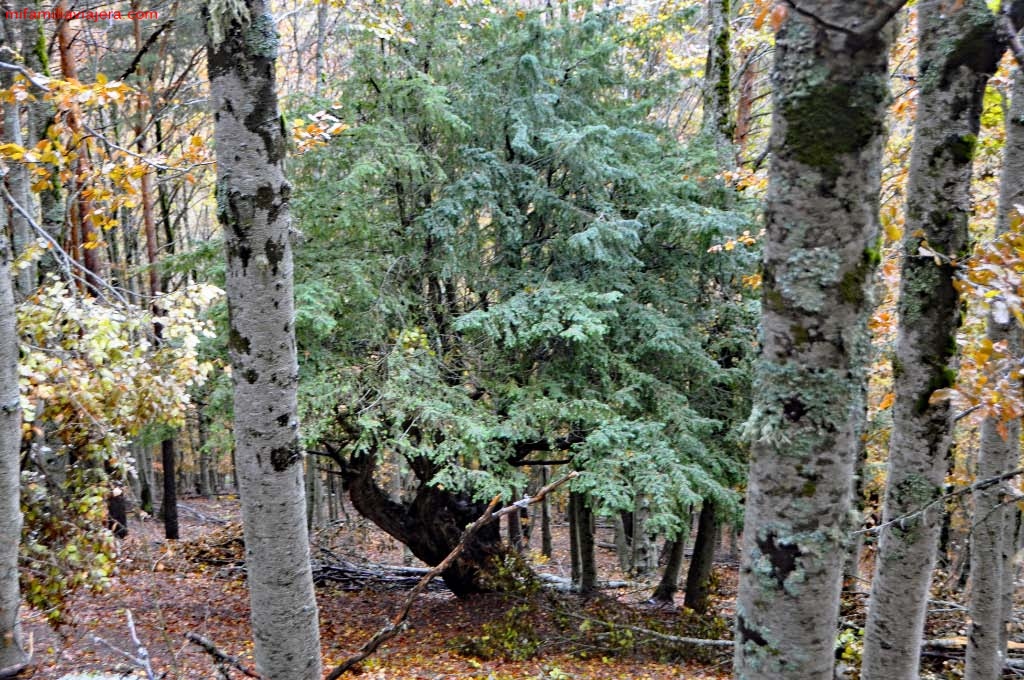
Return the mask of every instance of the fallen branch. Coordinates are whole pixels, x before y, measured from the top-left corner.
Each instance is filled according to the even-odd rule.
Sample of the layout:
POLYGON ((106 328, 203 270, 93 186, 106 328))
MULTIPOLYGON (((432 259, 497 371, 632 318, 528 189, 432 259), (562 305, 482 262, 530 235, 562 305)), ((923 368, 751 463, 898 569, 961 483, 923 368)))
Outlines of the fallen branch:
POLYGON ((374 653, 382 643, 398 634, 404 627, 412 606, 431 581, 447 569, 462 552, 468 543, 482 527, 490 523, 539 501, 554 490, 574 478, 580 476, 578 472, 573 471, 539 490, 534 496, 525 496, 516 502, 495 511, 500 497, 496 496, 481 516, 465 529, 458 543, 442 561, 427 572, 409 594, 399 612, 383 627, 379 630, 354 654, 349 657, 331 671, 325 680, 336 680, 357 664, 374 653))
POLYGON ((695 638, 668 634, 637 626, 605 621, 559 609, 558 614, 593 624, 598 624, 610 629, 623 629, 658 639, 676 643, 700 646, 725 648, 734 646, 734 641, 730 640, 695 638))
POLYGON ((243 673, 247 677, 254 678, 260 680, 266 680, 261 674, 245 666, 240 660, 233 656, 227 654, 219 649, 212 641, 205 637, 193 632, 188 632, 185 636, 187 640, 199 646, 210 655, 213 657, 219 666, 228 665, 243 673))
POLYGON ((178 509, 184 511, 199 520, 206 523, 211 523, 221 525, 228 525, 228 520, 213 516, 207 515, 183 503, 179 502, 177 505, 178 509))
POLYGON ((94 641, 126 659, 132 665, 144 671, 148 680, 156 680, 147 648, 143 645, 138 636, 135 626, 133 616, 130 610, 125 609, 127 624, 131 639, 135 646, 136 650, 134 654, 115 646, 103 638, 93 634, 94 641))

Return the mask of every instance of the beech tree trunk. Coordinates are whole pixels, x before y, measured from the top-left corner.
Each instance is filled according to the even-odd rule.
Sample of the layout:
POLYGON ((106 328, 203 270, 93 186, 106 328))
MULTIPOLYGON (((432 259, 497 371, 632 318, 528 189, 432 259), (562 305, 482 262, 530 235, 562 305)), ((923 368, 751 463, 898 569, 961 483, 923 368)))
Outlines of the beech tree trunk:
MULTIPOLYGON (((1013 577, 1016 546, 1017 508, 1006 504, 1006 488, 1001 484, 974 491, 974 516, 971 535, 969 616, 970 622, 964 680, 993 680, 1001 677, 1005 659, 1007 614, 1004 610, 1004 584, 1013 577)), ((1022 217, 1015 206, 1024 204, 1024 70, 1018 68, 1014 79, 1010 112, 1008 116, 996 234, 1001 235, 1010 231, 1012 221, 1022 217)), ((976 475, 979 480, 994 477, 1016 468, 1019 463, 1020 422, 1015 419, 1002 425, 994 418, 988 418, 983 422, 976 475)), ((1021 348, 1021 332, 1017 321, 1011 317, 1006 324, 989 316, 987 337, 994 342, 1007 342, 1012 356, 1018 356, 1021 348)))
POLYGON ((747 427, 752 443, 737 610, 735 677, 747 680, 832 680, 842 570, 851 515, 855 461, 863 420, 863 397, 870 343, 866 324, 871 308, 871 280, 878 261, 878 201, 888 88, 887 61, 890 31, 885 28, 896 8, 881 0, 847 3, 805 0, 782 19, 776 35, 770 169, 763 266, 762 349, 755 380, 753 409, 747 427))
POLYGON ((283 174, 285 139, 274 82, 278 40, 270 9, 264 0, 230 3, 231 12, 207 6, 208 50, 211 106, 215 117, 218 217, 224 229, 226 252, 226 285, 229 314, 229 350, 233 372, 235 440, 257 670, 269 680, 320 680, 322 667, 316 601, 313 586, 306 519, 302 453, 299 445, 297 403, 298 368, 294 332, 293 270, 290 235, 289 186, 283 174))
MULTIPOLYGON (((9 164, 5 180, 11 195, 21 208, 30 214, 34 213, 34 200, 29 188, 31 183, 27 164, 19 162, 9 164)), ((2 209, 9 210, 10 220, 10 231, 14 257, 19 257, 34 240, 35 236, 25 216, 17 210, 4 205, 2 209)), ((22 110, 21 103, 5 101, 3 105, 3 141, 21 146, 26 145, 22 133, 22 110)), ((34 291, 36 286, 36 264, 34 260, 29 262, 21 269, 13 273, 16 293, 19 299, 24 299, 34 291)), ((6 57, 12 62, 17 49, 17 32, 7 18, 0 18, 0 48, 10 51, 6 57)), ((9 88, 13 83, 13 72, 4 72, 0 77, 0 87, 9 88)))
POLYGON ((699 613, 705 613, 709 602, 710 588, 718 531, 717 510, 714 501, 705 498, 700 512, 693 553, 688 570, 685 591, 684 605, 699 613))
MULTIPOLYGON (((943 0, 923 0, 918 3, 919 64, 917 112, 909 178, 899 304, 899 330, 893 367, 895 399, 882 523, 916 512, 941 495, 948 467, 952 424, 949 400, 930 401, 934 391, 954 383, 955 336, 960 323, 961 302, 953 285, 956 263, 971 254, 968 231, 972 166, 986 83, 1002 55, 995 18, 983 0, 970 0, 951 5, 943 0)), ((939 505, 932 511, 890 526, 880 534, 865 633, 862 673, 863 680, 916 680, 929 590, 944 509, 939 505)))
POLYGON ((11 677, 28 663, 28 656, 23 646, 19 618, 20 593, 19 586, 18 557, 22 526, 22 514, 20 508, 20 470, 21 414, 19 398, 18 375, 19 342, 15 321, 15 308, 7 238, 5 230, 0 229, 0 678, 11 677))

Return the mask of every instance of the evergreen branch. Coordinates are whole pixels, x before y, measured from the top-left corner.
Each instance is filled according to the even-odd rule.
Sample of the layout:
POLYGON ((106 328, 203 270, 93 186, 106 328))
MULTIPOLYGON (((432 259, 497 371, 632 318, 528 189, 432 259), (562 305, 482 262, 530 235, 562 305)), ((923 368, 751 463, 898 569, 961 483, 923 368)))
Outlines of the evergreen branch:
POLYGON ((468 543, 482 527, 541 500, 550 493, 567 482, 579 476, 579 472, 573 471, 542 488, 534 496, 527 496, 496 511, 494 510, 500 497, 496 496, 481 516, 465 529, 458 543, 442 561, 427 572, 410 592, 398 613, 363 645, 358 652, 349 657, 331 671, 325 680, 336 680, 357 664, 374 653, 381 644, 403 630, 412 606, 431 581, 448 568, 463 551, 468 543))

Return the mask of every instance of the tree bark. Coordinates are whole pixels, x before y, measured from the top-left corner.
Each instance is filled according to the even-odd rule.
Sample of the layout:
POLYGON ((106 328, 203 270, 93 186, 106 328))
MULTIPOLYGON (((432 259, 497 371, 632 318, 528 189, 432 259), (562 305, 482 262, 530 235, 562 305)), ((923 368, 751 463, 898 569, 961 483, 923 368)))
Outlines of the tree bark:
POLYGON ((594 537, 593 530, 593 514, 587 498, 582 494, 571 492, 570 496, 573 513, 572 521, 575 528, 573 534, 574 544, 578 561, 578 573, 574 582, 577 592, 586 597, 592 595, 597 589, 597 574, 594 537))
MULTIPOLYGON (((1014 570, 1013 562, 1016 544, 1017 508, 1005 504, 1006 490, 1001 484, 974 491, 974 516, 971 535, 970 592, 968 604, 970 625, 964 680, 993 680, 1001 677, 1006 651, 1006 624, 1004 600, 1005 583, 1014 570)), ((1013 83, 1011 107, 1008 115, 996 236, 1010 232, 1012 220, 1022 218, 1015 206, 1024 203, 1024 69, 1017 68, 1013 83)), ((997 419, 990 417, 983 422, 976 476, 981 479, 997 476, 1015 468, 1019 462, 1020 422, 1015 419, 1004 424, 1002 434, 997 419)), ((1021 328, 1012 316, 1008 323, 1000 323, 990 316, 988 320, 987 336, 993 343, 1005 341, 1012 356, 1019 356, 1021 347, 1021 328)))
POLYGON ((264 0, 230 3, 230 12, 207 7, 208 69, 217 159, 217 212, 224 231, 226 254, 226 285, 229 315, 229 352, 233 371, 235 436, 256 664, 260 673, 269 680, 320 680, 322 667, 316 602, 311 573, 297 407, 298 367, 294 331, 293 267, 290 235, 289 186, 282 171, 285 151, 284 127, 278 108, 275 74, 278 41, 270 9, 264 0))
POLYGON ((731 0, 708 0, 709 46, 706 62, 704 108, 702 126, 713 134, 720 153, 730 146, 735 127, 730 103, 731 85, 731 31, 730 27, 731 11, 731 0))
MULTIPOLYGON (((11 195, 18 204, 30 214, 34 211, 34 199, 29 189, 30 183, 27 164, 19 162, 11 163, 5 180, 11 195)), ((34 235, 26 217, 17 210, 11 209, 5 205, 2 209, 9 210, 11 227, 10 231, 14 257, 19 257, 34 240, 34 235)), ((3 137, 6 142, 24 146, 21 105, 16 101, 5 101, 3 105, 3 137)), ((14 273, 15 293, 19 299, 24 299, 34 291, 36 286, 36 268, 35 261, 31 260, 14 273)), ((0 52, 5 52, 7 61, 16 61, 17 48, 16 33, 8 19, 0 17, 0 52)), ((14 80, 12 72, 4 72, 0 77, 0 87, 5 89, 10 88, 14 80)))
POLYGON ((176 461, 176 453, 173 439, 167 439, 161 442, 161 459, 163 471, 163 494, 161 510, 165 531, 165 538, 169 540, 178 540, 180 536, 177 506, 176 461))
POLYGON ((675 595, 678 591, 678 583, 685 555, 686 536, 681 532, 676 538, 667 540, 664 551, 668 554, 667 562, 661 579, 652 596, 653 600, 660 603, 670 604, 674 602, 675 595))
MULTIPOLYGON (((924 0, 918 3, 919 65, 917 111, 908 187, 899 305, 899 330, 893 367, 895 399, 882 523, 918 510, 941 495, 949 462, 952 416, 949 400, 930 402, 933 391, 953 384, 957 330, 960 324, 960 299, 953 285, 956 263, 970 255, 968 227, 972 165, 986 83, 1002 55, 995 18, 983 0, 970 0, 951 5, 943 0, 924 0)), ((880 536, 865 633, 862 673, 863 680, 917 680, 921 641, 943 510, 939 505, 934 511, 888 527, 880 536)))
MULTIPOLYGON (((487 504, 474 501, 468 495, 455 493, 421 482, 410 500, 396 501, 375 482, 376 458, 371 454, 344 459, 336 456, 335 460, 342 468, 342 474, 353 505, 360 514, 374 522, 378 527, 407 546, 416 557, 431 566, 436 566, 459 544, 463 529, 486 511, 487 504)), ((499 523, 486 525, 467 543, 466 547, 441 575, 449 589, 458 597, 490 590, 484 576, 493 564, 494 558, 502 554, 499 523)), ((433 477, 434 471, 423 470, 422 477, 426 479, 433 477)))
POLYGON ((870 344, 866 323, 871 309, 871 281, 878 259, 878 199, 888 89, 887 60, 890 32, 884 28, 894 11, 892 4, 878 0, 845 4, 817 0, 788 11, 776 33, 770 175, 766 209, 762 311, 763 343, 755 380, 753 411, 746 427, 752 442, 737 612, 735 676, 747 680, 832 680, 835 634, 847 531, 850 527, 855 459, 863 421, 863 395, 870 344))
POLYGON ((22 642, 19 615, 20 598, 18 560, 22 526, 22 515, 20 507, 20 469, 21 417, 18 370, 19 342, 15 320, 15 308, 6 231, 0 229, 0 677, 11 677, 28 663, 29 659, 22 642))
POLYGON ((710 583, 712 574, 718 529, 717 511, 714 501, 705 498, 700 512, 693 553, 688 570, 685 591, 684 605, 701 614, 705 613, 708 607, 710 592, 710 583))
MULTIPOLYGON (((545 496, 541 502, 541 552, 545 557, 550 558, 553 552, 553 541, 551 528, 550 509, 549 497, 545 496)), ((541 487, 546 486, 549 478, 549 472, 546 466, 542 468, 541 487)))

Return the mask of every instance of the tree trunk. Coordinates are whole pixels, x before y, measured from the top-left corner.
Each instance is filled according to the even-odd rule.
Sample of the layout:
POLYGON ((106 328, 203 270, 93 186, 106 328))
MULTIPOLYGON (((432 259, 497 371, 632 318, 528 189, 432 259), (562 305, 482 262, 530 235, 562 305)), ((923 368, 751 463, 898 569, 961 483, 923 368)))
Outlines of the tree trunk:
MULTIPOLYGON (((918 3, 919 65, 917 112, 908 188, 899 306, 899 330, 893 367, 895 397, 883 523, 918 510, 941 495, 949 462, 952 414, 948 398, 931 403, 932 392, 953 384, 956 338, 961 312, 959 297, 953 285, 956 263, 970 255, 968 228, 972 166, 986 82, 1002 56, 995 19, 983 0, 969 0, 952 6, 943 0, 924 0, 918 3)), ((866 680, 916 680, 929 590, 943 514, 941 505, 933 511, 887 528, 880 535, 865 631, 862 678, 866 680)))
MULTIPOLYGON (((548 495, 541 500, 541 552, 544 557, 551 558, 553 551, 553 542, 551 528, 550 507, 548 495)), ((547 485, 550 473, 546 465, 542 470, 542 487, 547 485)))
POLYGON ((523 537, 523 531, 520 512, 512 512, 507 517, 507 530, 509 543, 513 551, 517 553, 522 553, 524 544, 523 537))
MULTIPOLYGON (((25 212, 31 215, 34 211, 33 197, 29 189, 30 183, 27 164, 20 162, 10 163, 6 181, 11 196, 25 212)), ((10 209, 10 231, 14 257, 20 257, 34 240, 34 235, 26 217, 16 209, 10 209)), ((23 146, 21 104, 16 101, 5 101, 3 105, 3 136, 5 142, 23 146)), ((36 265, 34 259, 26 262, 24 267, 14 273, 15 293, 19 299, 24 299, 36 289, 36 265)), ((3 47, 15 52, 17 48, 16 33, 8 19, 0 17, 0 38, 3 47)), ((5 71, 0 76, 0 88, 10 88, 13 83, 13 72, 5 71)), ((4 205, 3 209, 7 210, 8 206, 4 205)))
MULTIPOLYGON (((376 459, 371 455, 360 455, 347 460, 334 458, 342 467, 344 481, 355 509, 387 533, 407 546, 416 557, 431 566, 439 564, 458 544, 464 529, 486 511, 487 504, 472 500, 468 495, 455 493, 421 482, 411 500, 395 500, 375 482, 376 459)), ((482 528, 448 569, 441 573, 444 582, 456 596, 461 597, 491 589, 484 576, 494 567, 494 559, 503 553, 498 522, 482 528)), ((423 477, 427 479, 433 476, 433 472, 424 472, 423 477)))
POLYGON ((731 0, 707 0, 709 27, 709 46, 705 70, 705 85, 704 108, 702 126, 714 135, 716 145, 723 159, 727 157, 726 150, 730 145, 734 132, 730 102, 731 86, 731 31, 730 27, 731 11, 731 0))
POLYGON ((878 200, 888 92, 887 62, 891 5, 882 1, 838 3, 807 0, 782 18, 776 37, 774 104, 763 267, 762 350, 755 380, 753 411, 746 427, 752 442, 737 612, 735 676, 747 680, 831 680, 846 535, 850 525, 855 460, 863 421, 863 396, 870 341, 866 323, 871 310, 871 281, 878 259, 878 200))
POLYGON ((325 0, 318 3, 317 7, 316 24, 316 28, 317 32, 315 50, 315 73, 314 96, 318 99, 321 95, 322 87, 325 76, 325 51, 327 32, 328 6, 328 2, 325 0))
POLYGON ((9 246, 4 229, 0 229, 0 677, 11 677, 28 663, 29 659, 22 642, 19 615, 20 598, 18 560, 22 526, 22 515, 20 505, 20 469, 21 417, 18 370, 19 342, 15 321, 15 310, 9 256, 9 246))
POLYGON ((575 529, 573 538, 578 560, 578 574, 574 584, 578 592, 584 596, 591 596, 597 589, 597 575, 595 549, 593 529, 593 515, 589 502, 583 494, 572 492, 570 496, 573 510, 573 522, 575 529))
POLYGON ((140 489, 140 507, 143 511, 152 516, 154 512, 154 506, 153 489, 154 483, 152 450, 150 446, 136 444, 134 448, 136 457, 136 467, 138 474, 140 489))
POLYGON ((286 143, 274 84, 278 40, 269 7, 264 0, 243 0, 208 18, 208 69, 217 161, 217 208, 225 239, 230 358, 233 371, 235 436, 256 664, 259 672, 269 680, 320 680, 322 669, 317 608, 311 572, 297 406, 298 367, 294 331, 293 267, 290 236, 289 187, 282 170, 286 143))
POLYGON ((176 451, 173 439, 165 439, 161 444, 161 459, 163 471, 163 493, 161 515, 163 519, 165 531, 165 538, 169 540, 178 540, 180 537, 177 507, 176 462, 176 451))
POLYGON ((312 532, 323 527, 325 523, 324 512, 324 495, 322 478, 317 459, 311 456, 306 456, 306 463, 307 522, 308 529, 312 532))
POLYGON ((661 579, 652 596, 653 601, 668 604, 674 603, 675 596, 678 591, 678 583, 685 554, 686 536, 682 531, 678 537, 666 541, 664 551, 669 556, 661 579))
MULTIPOLYGON (((964 680, 992 680, 1001 677, 1006 652, 1006 627, 1004 591, 1008 571, 1012 574, 1018 510, 1006 504, 1004 484, 974 491, 974 514, 971 537, 969 616, 970 622, 964 680)), ((1011 108, 1008 117, 996 235, 1009 233, 1012 220, 1022 218, 1015 206, 1024 203, 1024 69, 1018 68, 1014 77, 1011 108)), ((1018 466, 1020 424, 1017 418, 1002 425, 991 416, 983 422, 976 476, 979 480, 1003 474, 1018 466)), ((1020 356, 1021 332, 1017 321, 1011 317, 1008 323, 1000 323, 990 316, 988 320, 988 337, 993 343, 1006 341, 1011 356, 1020 356)))
POLYGON ((579 533, 580 533, 579 520, 579 513, 577 509, 578 499, 578 495, 570 491, 567 508, 569 531, 570 553, 570 574, 571 582, 574 586, 580 582, 581 574, 581 559, 579 533))
POLYGON ((686 583, 684 605, 701 614, 706 612, 709 602, 710 588, 718 530, 717 510, 714 501, 705 498, 700 512, 693 553, 688 570, 686 583))
POLYGON ((632 539, 631 551, 632 573, 643 580, 656 570, 658 559, 654 542, 647 530, 647 521, 650 515, 650 499, 644 494, 637 494, 635 508, 632 514, 633 526, 631 533, 632 539))

